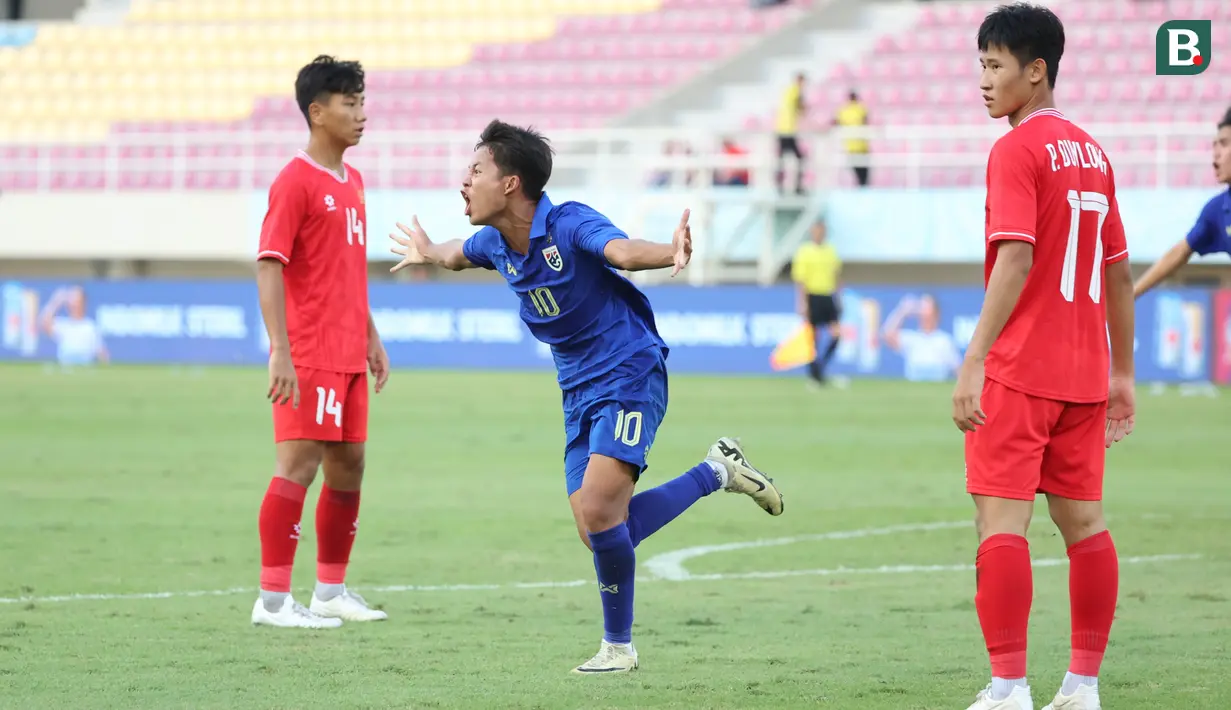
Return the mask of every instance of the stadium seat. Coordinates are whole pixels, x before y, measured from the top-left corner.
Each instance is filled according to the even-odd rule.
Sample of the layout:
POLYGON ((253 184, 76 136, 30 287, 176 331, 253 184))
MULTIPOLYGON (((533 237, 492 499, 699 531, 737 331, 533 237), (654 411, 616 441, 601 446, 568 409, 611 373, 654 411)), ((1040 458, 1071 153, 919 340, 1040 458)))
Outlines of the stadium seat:
MULTIPOLYGON (((799 9, 754 10, 741 0, 274 0, 132 0, 124 23, 108 26, 50 23, 39 25, 0 25, 0 70, 0 90, 16 99, 32 127, 3 128, 0 141, 58 139, 69 145, 98 141, 108 129, 117 134, 147 134, 155 146, 126 146, 115 154, 121 171, 117 186, 123 189, 166 188, 166 172, 150 172, 149 160, 171 154, 170 146, 192 144, 198 131, 299 130, 303 120, 290 93, 294 70, 322 51, 362 59, 368 71, 369 113, 375 124, 395 130, 475 128, 495 114, 549 128, 595 126, 647 99, 653 91, 691 76, 701 65, 736 50, 745 39, 778 26, 799 9), (97 121, 78 124, 85 115, 97 121)), ((182 153, 185 187, 213 190, 236 183, 232 175, 201 168, 198 164, 227 158, 218 146, 201 144, 182 153)), ((75 190, 98 181, 63 173, 51 184, 75 190)), ((87 154, 67 149, 56 158, 72 163, 87 154)), ((10 187, 30 182, 5 179, 10 187)))

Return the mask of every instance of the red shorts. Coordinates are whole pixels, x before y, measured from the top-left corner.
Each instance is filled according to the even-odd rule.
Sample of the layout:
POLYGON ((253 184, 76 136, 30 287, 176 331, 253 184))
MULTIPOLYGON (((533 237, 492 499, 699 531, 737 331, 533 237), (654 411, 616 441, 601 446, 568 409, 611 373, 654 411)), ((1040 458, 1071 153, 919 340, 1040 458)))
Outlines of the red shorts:
POLYGON ((1075 500, 1101 500, 1105 459, 1106 403, 1071 403, 1032 396, 989 379, 985 383, 980 402, 987 421, 974 432, 968 432, 965 439, 966 483, 968 493, 1010 499, 1033 500, 1038 493, 1048 493, 1075 500))
POLYGON ((344 373, 296 367, 300 395, 299 408, 294 408, 292 403, 273 405, 273 415, 275 442, 291 440, 304 440, 359 443, 366 441, 369 398, 366 373, 344 373))

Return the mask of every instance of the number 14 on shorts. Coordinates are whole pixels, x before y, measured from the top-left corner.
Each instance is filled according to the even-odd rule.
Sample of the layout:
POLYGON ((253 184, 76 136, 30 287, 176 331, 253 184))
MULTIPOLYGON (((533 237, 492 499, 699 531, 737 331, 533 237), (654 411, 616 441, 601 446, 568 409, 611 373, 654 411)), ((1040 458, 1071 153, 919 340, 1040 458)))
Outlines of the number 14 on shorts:
POLYGON ((326 415, 332 415, 335 424, 338 428, 342 428, 342 403, 337 400, 336 390, 332 388, 327 389, 319 386, 316 389, 317 396, 316 413, 316 422, 319 426, 324 424, 326 415))

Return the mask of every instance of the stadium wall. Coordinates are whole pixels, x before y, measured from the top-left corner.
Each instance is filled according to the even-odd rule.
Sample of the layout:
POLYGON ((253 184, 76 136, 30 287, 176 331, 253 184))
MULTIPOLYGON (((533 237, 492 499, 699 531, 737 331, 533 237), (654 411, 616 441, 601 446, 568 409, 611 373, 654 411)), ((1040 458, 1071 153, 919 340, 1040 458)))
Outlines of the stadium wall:
MULTIPOLYGON (((120 281, 10 280, 0 282, 4 312, 0 359, 89 364, 103 358, 122 363, 262 365, 269 347, 260 316, 256 287, 251 281, 120 281)), ((394 367, 417 368, 543 370, 553 367, 549 351, 532 338, 519 319, 516 301, 502 284, 373 284, 370 289, 372 311, 394 367)), ((671 347, 670 361, 673 372, 750 375, 796 374, 771 366, 771 356, 785 344, 795 342, 801 328, 791 287, 725 287, 691 288, 647 287, 662 335, 671 347)), ((1152 292, 1138 301, 1138 378, 1145 382, 1231 382, 1231 290, 1180 289, 1152 292)), ((862 286, 843 289, 842 338, 832 373, 854 377, 918 379, 907 369, 908 348, 893 350, 883 335, 890 314, 908 300, 931 296, 939 308, 939 336, 953 343, 955 356, 969 343, 983 297, 978 287, 919 286, 862 286)), ((919 324, 907 318, 902 330, 918 330, 919 324)))

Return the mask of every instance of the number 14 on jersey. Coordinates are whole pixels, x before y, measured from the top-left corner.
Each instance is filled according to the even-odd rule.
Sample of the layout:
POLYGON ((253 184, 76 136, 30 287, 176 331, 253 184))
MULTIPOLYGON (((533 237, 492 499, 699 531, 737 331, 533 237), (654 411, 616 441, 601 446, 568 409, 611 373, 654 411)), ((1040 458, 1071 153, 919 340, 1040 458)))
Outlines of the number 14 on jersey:
POLYGON ((364 223, 359 219, 358 208, 347 207, 345 210, 345 215, 347 223, 347 241, 348 245, 352 245, 357 241, 358 245, 364 246, 365 242, 364 223))

